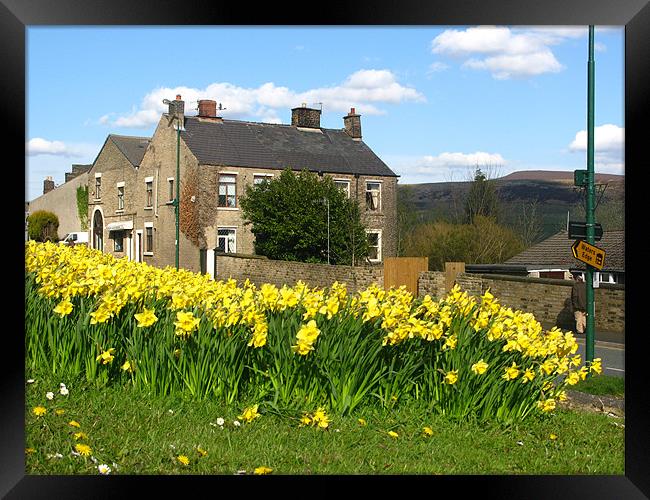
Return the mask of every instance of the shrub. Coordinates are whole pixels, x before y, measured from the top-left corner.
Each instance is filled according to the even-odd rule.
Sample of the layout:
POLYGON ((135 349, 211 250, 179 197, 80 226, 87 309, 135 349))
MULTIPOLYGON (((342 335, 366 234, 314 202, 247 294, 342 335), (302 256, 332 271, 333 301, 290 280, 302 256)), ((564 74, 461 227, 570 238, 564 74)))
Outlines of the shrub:
POLYGON ((57 233, 59 225, 58 217, 54 213, 43 210, 38 210, 28 216, 28 235, 30 239, 40 242, 44 242, 48 241, 57 242, 59 238, 57 233))

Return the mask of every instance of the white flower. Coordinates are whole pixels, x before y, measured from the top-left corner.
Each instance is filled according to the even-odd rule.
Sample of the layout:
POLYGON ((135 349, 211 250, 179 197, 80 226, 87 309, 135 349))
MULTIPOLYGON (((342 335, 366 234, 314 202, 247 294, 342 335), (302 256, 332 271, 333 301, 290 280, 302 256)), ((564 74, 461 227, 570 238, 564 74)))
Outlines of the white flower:
POLYGON ((46 398, 49 400, 53 400, 54 396, 54 393, 52 392, 47 392, 46 394, 46 398))
POLYGON ((234 426, 238 427, 242 424, 237 420, 236 419, 233 423, 234 426))
POLYGON ((60 387, 63 388, 67 387, 66 386, 64 383, 60 383, 60 387))
POLYGON ((28 379, 27 382, 29 384, 31 384, 35 382, 35 380, 33 379, 28 379))
POLYGON ((110 474, 111 470, 111 469, 108 465, 104 464, 100 464, 98 467, 98 470, 100 474, 106 475, 110 474))
POLYGON ((217 425, 222 426, 224 425, 225 421, 223 418, 220 417, 216 419, 216 421, 217 425))
POLYGON ((67 395, 69 394, 69 390, 64 386, 60 388, 60 394, 63 395, 67 395))

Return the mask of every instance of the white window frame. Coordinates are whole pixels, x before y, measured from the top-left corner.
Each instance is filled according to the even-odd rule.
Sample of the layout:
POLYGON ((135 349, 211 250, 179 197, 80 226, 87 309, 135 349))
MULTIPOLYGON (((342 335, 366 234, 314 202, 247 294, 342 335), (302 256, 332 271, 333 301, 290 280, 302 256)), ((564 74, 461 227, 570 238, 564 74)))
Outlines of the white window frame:
POLYGON ((217 226, 217 245, 215 251, 219 248, 219 239, 224 237, 228 238, 230 235, 219 235, 219 231, 232 231, 233 239, 232 238, 233 247, 232 251, 226 251, 225 253, 237 253, 237 226, 217 226))
POLYGON ((150 248, 147 241, 147 229, 151 227, 152 238, 151 243, 151 247, 154 247, 155 230, 153 222, 144 222, 143 241, 143 255, 149 256, 153 256, 154 252, 150 248))
POLYGON ((174 186, 175 178, 173 177, 167 177, 167 182, 169 198, 167 203, 172 204, 175 198, 175 184, 174 186))
POLYGON ((343 190, 346 194, 348 199, 350 198, 350 189, 351 183, 350 179, 340 178, 334 178, 333 180, 336 186, 343 190), (344 183, 346 184, 345 188, 342 188, 341 184, 342 184, 344 183))
POLYGON ((125 182, 118 182, 117 185, 118 197, 117 208, 116 213, 120 213, 124 212, 124 208, 125 188, 125 182), (122 189, 121 196, 120 198, 120 188, 122 189), (121 208, 120 205, 120 201, 121 203, 121 208))
POLYGON ((365 180, 365 197, 366 211, 374 213, 380 213, 382 210, 382 187, 383 181, 379 180, 365 180), (378 201, 377 208, 373 209, 369 208, 368 203, 368 194, 374 191, 368 188, 368 184, 378 184, 379 187, 378 192, 378 201))
MULTIPOLYGON (((373 259, 369 257, 370 262, 377 263, 382 261, 382 229, 371 229, 366 231, 366 235, 373 234, 377 234, 377 258, 373 259)), ((372 248, 376 248, 373 245, 372 248)))
POLYGON ((101 182, 102 174, 100 173, 95 173, 95 183, 94 200, 101 200, 101 182))
POLYGON ((274 174, 264 173, 254 173, 253 176, 253 185, 257 185, 261 183, 255 181, 270 181, 274 176, 274 174))
POLYGON ((154 188, 154 177, 152 176, 150 177, 145 177, 144 181, 145 183, 145 204, 144 208, 147 209, 153 209, 154 191, 153 186, 154 188), (149 184, 151 184, 151 200, 147 199, 149 198, 149 184), (148 206, 147 204, 150 200, 150 204, 148 206))
POLYGON ((217 210, 231 210, 235 211, 240 209, 237 202, 237 194, 238 172, 224 171, 218 173, 217 192, 217 210), (220 191, 222 186, 222 176, 233 177, 235 182, 223 182, 224 185, 227 186, 234 185, 234 191, 234 206, 227 206, 229 195, 226 189, 226 205, 222 206, 219 199, 221 195, 220 191))

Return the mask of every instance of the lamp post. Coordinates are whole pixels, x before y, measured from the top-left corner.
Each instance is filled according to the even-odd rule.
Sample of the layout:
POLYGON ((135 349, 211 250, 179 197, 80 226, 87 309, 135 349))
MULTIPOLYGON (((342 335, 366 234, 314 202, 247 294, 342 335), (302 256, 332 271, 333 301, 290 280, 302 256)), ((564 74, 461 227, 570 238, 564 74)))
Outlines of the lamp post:
MULTIPOLYGON (((594 188, 594 101, 595 73, 594 50, 594 26, 590 24, 589 29, 588 85, 587 147, 586 225, 586 231, 587 243, 591 245, 595 244, 595 232, 594 201, 595 197, 594 188)), ((593 267, 587 264, 586 269, 586 360, 589 364, 594 361, 594 337, 595 317, 593 279, 593 267)))

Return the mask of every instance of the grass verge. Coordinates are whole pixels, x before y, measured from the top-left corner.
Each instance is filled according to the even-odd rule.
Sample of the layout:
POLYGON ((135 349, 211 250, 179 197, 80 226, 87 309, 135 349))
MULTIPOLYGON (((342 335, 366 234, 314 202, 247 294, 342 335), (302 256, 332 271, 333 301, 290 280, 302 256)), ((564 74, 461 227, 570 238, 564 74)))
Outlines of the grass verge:
POLYGON ((573 390, 594 395, 603 396, 624 397, 625 393, 625 385, 624 378, 604 375, 599 375, 594 377, 588 378, 580 382, 571 388, 573 390))
POLYGON ((459 423, 433 415, 415 402, 388 410, 365 407, 348 417, 333 416, 327 429, 299 425, 300 415, 274 412, 260 405, 261 417, 247 424, 238 418, 244 407, 228 407, 208 401, 197 403, 178 397, 155 397, 129 388, 115 387, 96 389, 77 382, 34 376, 34 381, 26 385, 26 474, 98 474, 100 464, 108 465, 111 474, 203 474, 212 475, 253 474, 257 467, 268 467, 271 474, 292 475, 321 474, 353 475, 362 474, 486 474, 624 474, 624 421, 597 414, 558 409, 548 418, 535 418, 518 425, 506 427, 493 424, 459 423), (87 457, 74 448, 77 444, 87 444, 87 457), (37 417, 32 410, 38 406, 45 408, 46 414, 37 417), (61 396, 59 389, 62 381, 70 393, 61 396), (46 397, 47 392, 54 392, 53 400, 46 397))

